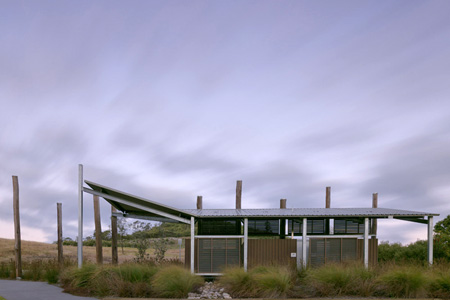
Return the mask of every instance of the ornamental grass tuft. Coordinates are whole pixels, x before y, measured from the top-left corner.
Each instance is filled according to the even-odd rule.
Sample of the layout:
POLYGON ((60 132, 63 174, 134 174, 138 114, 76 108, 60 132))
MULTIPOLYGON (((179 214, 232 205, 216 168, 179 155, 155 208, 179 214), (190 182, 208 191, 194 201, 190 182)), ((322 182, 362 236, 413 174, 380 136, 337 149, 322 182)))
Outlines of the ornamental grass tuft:
POLYGON ((202 285, 204 281, 201 277, 193 274, 188 270, 182 267, 178 266, 169 266, 159 270, 153 277, 152 281, 152 287, 156 294, 161 297, 174 298, 182 298, 187 297, 188 293, 192 292, 202 285))

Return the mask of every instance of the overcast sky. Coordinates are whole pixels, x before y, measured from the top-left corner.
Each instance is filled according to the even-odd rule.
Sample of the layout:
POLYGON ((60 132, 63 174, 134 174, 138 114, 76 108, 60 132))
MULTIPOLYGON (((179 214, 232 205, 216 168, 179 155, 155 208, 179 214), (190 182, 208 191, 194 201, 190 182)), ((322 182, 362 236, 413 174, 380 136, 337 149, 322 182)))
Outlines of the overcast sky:
MULTIPOLYGON (((439 213, 438 221, 450 213, 450 1, 423 1, 130 1, 0 1, 0 237, 13 238, 12 175, 19 176, 22 239, 51 242, 56 240, 56 202, 63 202, 64 236, 75 238, 77 234, 77 193, 78 163, 83 164, 86 179, 179 208, 195 208, 196 196, 202 194, 204 208, 234 208, 236 180, 243 180, 243 208, 278 208, 280 198, 287 198, 287 207, 325 207, 325 186, 332 186, 331 207, 371 207, 372 192, 379 192, 379 207, 394 208, 439 213)), ((381 220, 379 224, 379 240, 407 243, 426 238, 426 225, 406 222, 381 220)), ((93 233, 93 209, 91 195, 85 194, 85 236, 93 233)), ((102 200, 102 229, 108 229, 110 207, 102 200)))

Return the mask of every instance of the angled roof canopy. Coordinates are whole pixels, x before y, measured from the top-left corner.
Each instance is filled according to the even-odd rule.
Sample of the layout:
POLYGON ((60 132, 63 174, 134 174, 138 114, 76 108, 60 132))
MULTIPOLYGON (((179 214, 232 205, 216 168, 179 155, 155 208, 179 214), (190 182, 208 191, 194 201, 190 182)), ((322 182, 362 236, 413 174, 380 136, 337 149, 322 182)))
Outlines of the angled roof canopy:
POLYGON ((191 217, 202 218, 309 218, 323 217, 330 218, 361 217, 384 218, 393 218, 422 223, 428 222, 423 217, 436 216, 440 214, 385 208, 297 208, 275 209, 179 209, 140 197, 129 194, 109 187, 86 180, 84 182, 93 189, 83 188, 84 191, 102 197, 113 206, 120 211, 126 216, 146 219, 158 221, 175 221, 190 224, 191 217))
POLYGON ((86 192, 102 197, 113 206, 124 214, 130 214, 134 216, 141 216, 149 219, 153 219, 158 221, 173 220, 190 224, 190 217, 195 215, 194 214, 175 208, 156 202, 140 197, 136 196, 108 187, 86 180, 85 183, 90 186, 92 190, 86 188, 82 189, 86 192))

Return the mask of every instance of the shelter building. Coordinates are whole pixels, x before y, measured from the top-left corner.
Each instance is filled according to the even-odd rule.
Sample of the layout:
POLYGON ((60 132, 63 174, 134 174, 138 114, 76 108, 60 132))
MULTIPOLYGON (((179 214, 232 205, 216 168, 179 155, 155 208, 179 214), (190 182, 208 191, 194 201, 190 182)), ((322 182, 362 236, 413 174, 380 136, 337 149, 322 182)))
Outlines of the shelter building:
POLYGON ((196 209, 181 209, 129 194, 88 180, 84 181, 90 188, 85 188, 80 174, 79 192, 81 225, 79 223, 79 237, 82 236, 82 204, 84 192, 102 197, 119 211, 117 216, 165 222, 176 222, 189 224, 191 231, 190 238, 186 240, 185 255, 185 262, 192 272, 202 275, 218 275, 226 267, 239 265, 246 270, 256 265, 269 263, 294 264, 299 268, 309 265, 315 266, 330 262, 340 262, 352 260, 361 260, 366 267, 377 262, 378 244, 376 236, 377 219, 393 219, 428 224, 428 262, 433 264, 433 217, 439 214, 387 208, 378 208, 375 200, 372 208, 330 208, 329 188, 327 187, 326 208, 286 208, 286 199, 281 199, 279 209, 241 209, 240 196, 237 198, 236 209, 203 209, 201 196, 198 200, 196 209))

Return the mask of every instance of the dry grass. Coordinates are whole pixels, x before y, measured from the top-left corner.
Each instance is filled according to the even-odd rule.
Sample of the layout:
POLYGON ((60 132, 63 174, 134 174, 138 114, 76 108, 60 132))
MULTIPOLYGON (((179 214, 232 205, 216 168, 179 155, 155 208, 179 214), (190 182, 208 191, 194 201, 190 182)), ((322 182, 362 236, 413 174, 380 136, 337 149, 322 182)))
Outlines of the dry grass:
MULTIPOLYGON (((32 261, 38 259, 53 259, 57 258, 57 245, 30 241, 26 241, 22 240, 22 261, 32 261)), ((14 258, 14 239, 6 239, 0 238, 0 262, 7 262, 14 258)), ((138 250, 134 248, 124 248, 124 254, 120 247, 118 249, 120 263, 133 260, 136 256, 138 250)), ((64 257, 75 261, 77 257, 77 246, 63 246, 64 257)), ((83 249, 84 258, 88 261, 95 262, 96 258, 95 247, 88 247, 84 246, 83 249)), ((103 255, 104 263, 111 263, 111 247, 103 247, 103 255)), ((179 249, 169 249, 166 253, 166 258, 171 259, 179 258, 179 249)), ((154 257, 154 249, 148 249, 147 252, 152 257, 154 257)), ((182 261, 184 261, 184 250, 182 247, 181 256, 182 261)))

